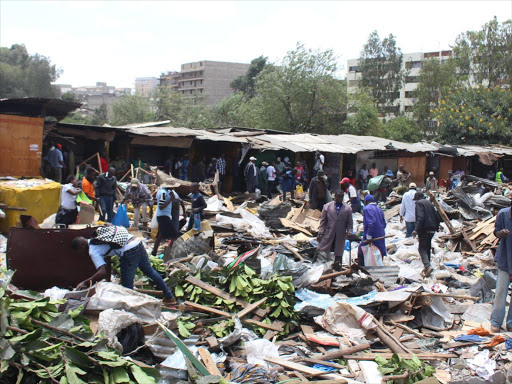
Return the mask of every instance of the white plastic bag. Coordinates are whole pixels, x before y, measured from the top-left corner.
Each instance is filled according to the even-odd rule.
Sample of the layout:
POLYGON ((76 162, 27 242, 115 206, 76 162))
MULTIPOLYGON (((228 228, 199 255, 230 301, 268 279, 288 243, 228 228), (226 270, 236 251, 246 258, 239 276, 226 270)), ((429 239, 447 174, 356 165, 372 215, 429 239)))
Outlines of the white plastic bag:
POLYGON ((279 357, 279 348, 275 344, 268 340, 264 339, 257 339, 245 343, 245 348, 247 360, 248 364, 253 364, 260 365, 264 367, 268 370, 270 367, 268 363, 263 359, 266 357, 279 357))
POLYGON ((151 230, 152 229, 154 229, 158 228, 158 224, 156 210, 155 211, 152 218, 150 225, 151 230))
POLYGON ((124 352, 122 346, 119 342, 116 335, 123 329, 135 323, 141 322, 139 318, 133 314, 124 311, 111 309, 108 309, 100 312, 98 320, 98 331, 103 331, 105 336, 108 340, 108 344, 115 349, 120 353, 124 352))

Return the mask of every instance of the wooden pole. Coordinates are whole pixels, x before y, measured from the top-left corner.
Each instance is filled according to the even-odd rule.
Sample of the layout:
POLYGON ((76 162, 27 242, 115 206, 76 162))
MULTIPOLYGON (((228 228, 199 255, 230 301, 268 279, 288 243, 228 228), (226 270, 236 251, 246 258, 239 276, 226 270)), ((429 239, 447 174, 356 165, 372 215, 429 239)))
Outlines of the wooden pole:
POLYGON ((99 153, 97 152, 96 154, 99 168, 100 174, 103 173, 101 162, 99 153))

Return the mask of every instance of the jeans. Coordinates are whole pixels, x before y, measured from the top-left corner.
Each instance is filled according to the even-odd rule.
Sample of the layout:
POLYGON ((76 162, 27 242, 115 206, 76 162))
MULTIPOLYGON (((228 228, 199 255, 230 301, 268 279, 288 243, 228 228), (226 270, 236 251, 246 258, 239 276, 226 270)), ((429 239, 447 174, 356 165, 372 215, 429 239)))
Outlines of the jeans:
POLYGON ((103 221, 107 220, 106 221, 110 223, 112 222, 114 214, 113 213, 114 196, 112 195, 101 195, 99 196, 101 211, 100 220, 103 221))
MULTIPOLYGON (((496 295, 494 301, 493 308, 490 321, 492 326, 499 327, 501 328, 505 315, 506 307, 506 300, 508 295, 508 291, 510 283, 510 276, 508 272, 498 269, 498 274, 496 290, 495 289, 496 295)), ((507 314, 506 324, 507 328, 512 328, 512 306, 509 306, 508 315, 507 314)))
POLYGON ((146 251, 142 243, 139 244, 139 245, 125 252, 120 259, 121 279, 122 286, 126 288, 133 289, 134 278, 137 268, 138 268, 148 277, 154 282, 158 289, 162 290, 165 297, 170 298, 174 297, 172 293, 160 275, 152 267, 146 251))
POLYGON ((406 220, 406 238, 408 238, 412 236, 412 232, 414 231, 415 227, 415 222, 407 222, 406 220))
POLYGON ((361 190, 367 190, 368 183, 365 181, 360 181, 360 184, 361 190))
POLYGON ((276 180, 268 180, 267 191, 267 197, 270 199, 272 199, 272 194, 275 187, 276 180))
POLYGON ((147 208, 148 204, 147 203, 143 203, 138 207, 134 207, 134 220, 133 225, 136 229, 138 227, 140 219, 140 210, 142 207, 142 219, 143 223, 147 223, 148 221, 147 212, 147 208))
POLYGON ((431 252, 431 244, 434 233, 432 232, 426 232, 424 233, 418 233, 418 239, 419 243, 418 248, 423 264, 425 268, 430 268, 431 252))

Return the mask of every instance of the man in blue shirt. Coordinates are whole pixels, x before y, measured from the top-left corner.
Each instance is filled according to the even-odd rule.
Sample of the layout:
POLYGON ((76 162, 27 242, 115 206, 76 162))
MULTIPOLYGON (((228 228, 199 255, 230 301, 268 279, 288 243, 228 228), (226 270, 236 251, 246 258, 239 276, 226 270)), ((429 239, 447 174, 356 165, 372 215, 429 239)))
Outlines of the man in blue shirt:
MULTIPOLYGON (((95 274, 82 282, 77 287, 77 289, 86 289, 91 284, 109 277, 109 271, 107 271, 107 264, 105 257, 118 256, 120 263, 121 283, 125 288, 133 289, 134 279, 137 267, 148 277, 154 282, 158 289, 162 290, 164 295, 164 303, 171 304, 175 304, 176 300, 161 276, 152 267, 146 251, 140 239, 128 233, 123 247, 115 249, 109 244, 95 244, 89 240, 83 237, 77 237, 72 240, 72 248, 75 250, 82 248, 87 248, 90 257, 96 268, 95 274)), ((115 227, 120 231, 125 230, 123 227, 115 227)))
POLYGON ((217 159, 216 168, 218 170, 219 174, 218 189, 218 193, 222 193, 222 187, 226 174, 226 167, 225 154, 221 153, 220 157, 217 159))
MULTIPOLYGON (((512 216, 511 207, 500 210, 496 219, 494 234, 500 240, 498 249, 495 255, 495 259, 498 269, 498 276, 496 289, 496 293, 491 316, 491 329, 493 333, 499 333, 505 316, 506 301, 512 273, 512 216)), ((512 331, 512 307, 510 305, 506 321, 506 325, 507 331, 512 331)))
POLYGON ((172 203, 175 199, 179 198, 177 194, 173 189, 181 185, 174 182, 169 184, 165 184, 161 186, 157 193, 157 211, 156 211, 158 226, 158 233, 155 239, 154 246, 152 253, 153 257, 157 255, 158 248, 162 239, 169 240, 168 246, 170 247, 175 239, 179 238, 179 234, 172 222, 172 203))
POLYGON ((387 255, 385 240, 384 238, 386 225, 385 216, 381 208, 377 204, 373 196, 368 194, 364 199, 365 205, 363 212, 363 237, 358 249, 358 265, 364 266, 364 257, 362 249, 362 246, 368 245, 370 242, 380 250, 382 257, 387 255), (376 238, 381 238, 378 240, 371 240, 376 238))
POLYGON ((46 157, 51 169, 51 178, 55 181, 61 183, 62 179, 62 169, 64 165, 63 156, 61 151, 62 149, 62 145, 57 143, 56 147, 52 147, 49 151, 46 157))

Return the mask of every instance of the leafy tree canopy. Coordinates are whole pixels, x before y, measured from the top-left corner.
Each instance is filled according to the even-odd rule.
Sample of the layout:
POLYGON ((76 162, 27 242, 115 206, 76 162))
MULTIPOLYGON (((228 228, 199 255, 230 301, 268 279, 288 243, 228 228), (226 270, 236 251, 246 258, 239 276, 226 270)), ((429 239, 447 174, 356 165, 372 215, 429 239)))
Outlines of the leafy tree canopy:
POLYGON ((416 123, 414 120, 406 116, 400 116, 387 122, 384 126, 384 131, 385 137, 394 140, 413 143, 418 142, 423 138, 423 136, 416 123))
POLYGON ((382 123, 379 119, 379 115, 375 101, 368 90, 360 87, 356 92, 350 95, 349 100, 349 116, 345 123, 346 131, 345 133, 356 135, 360 135, 381 136, 383 132, 382 129, 382 123))
POLYGON ((268 58, 263 56, 259 56, 251 61, 251 63, 246 74, 238 77, 231 82, 230 86, 236 91, 240 92, 249 97, 254 97, 255 91, 256 80, 258 76, 265 68, 268 64, 268 58))

